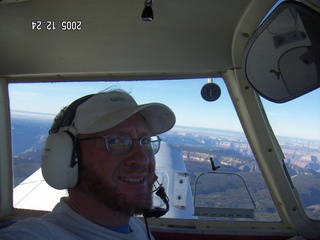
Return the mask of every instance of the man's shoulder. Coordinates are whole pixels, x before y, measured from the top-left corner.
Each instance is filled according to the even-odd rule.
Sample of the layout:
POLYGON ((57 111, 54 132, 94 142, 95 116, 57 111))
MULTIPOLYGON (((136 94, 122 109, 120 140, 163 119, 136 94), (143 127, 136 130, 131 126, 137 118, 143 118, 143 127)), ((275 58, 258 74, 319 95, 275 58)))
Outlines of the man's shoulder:
POLYGON ((15 239, 16 240, 22 239, 25 240, 35 240, 39 239, 43 240, 44 239, 48 240, 59 239, 78 239, 77 235, 58 225, 47 220, 43 218, 30 218, 23 220, 19 220, 7 227, 0 230, 0 239, 9 240, 15 239))
POLYGON ((30 218, 28 219, 15 221, 13 224, 4 228, 0 229, 0 238, 3 239, 44 239, 44 237, 47 239, 53 239, 49 230, 50 226, 49 225, 51 224, 45 221, 40 218, 30 218))

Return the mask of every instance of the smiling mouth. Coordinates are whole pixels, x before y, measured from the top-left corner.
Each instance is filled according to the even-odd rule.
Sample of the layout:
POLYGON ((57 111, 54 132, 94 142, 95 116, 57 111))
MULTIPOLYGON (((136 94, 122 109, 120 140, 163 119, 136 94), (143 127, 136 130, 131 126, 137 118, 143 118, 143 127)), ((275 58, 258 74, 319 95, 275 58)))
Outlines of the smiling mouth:
POLYGON ((143 182, 145 178, 144 177, 138 178, 133 178, 119 177, 120 180, 126 183, 139 183, 143 182))

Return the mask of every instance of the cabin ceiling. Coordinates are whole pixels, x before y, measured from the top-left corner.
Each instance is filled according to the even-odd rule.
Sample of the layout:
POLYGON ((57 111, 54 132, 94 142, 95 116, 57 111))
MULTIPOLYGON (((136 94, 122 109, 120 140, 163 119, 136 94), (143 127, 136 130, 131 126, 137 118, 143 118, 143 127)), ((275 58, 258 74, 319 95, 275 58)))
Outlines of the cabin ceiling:
MULTIPOLYGON (((0 59, 0 77, 15 81, 40 78, 45 81, 72 78, 92 79, 96 78, 113 79, 140 79, 149 78, 158 79, 172 77, 172 78, 199 77, 219 75, 229 69, 235 68, 233 58, 231 51, 238 23, 248 8, 256 1, 250 0, 155 0, 153 4, 154 18, 153 22, 145 22, 141 20, 141 14, 144 7, 144 0, 70 0, 66 1, 56 0, 28 0, 26 1, 3 1, 0 5, 0 46, 1 50, 0 59), (61 31, 61 21, 81 21, 81 31, 61 31), (32 30, 32 21, 48 21, 55 21, 56 30, 48 31, 44 22, 41 30, 32 30)), ((262 10, 260 15, 254 17, 254 21, 249 23, 256 27, 268 10, 262 10)), ((268 0, 268 7, 272 6, 275 0, 268 0)))

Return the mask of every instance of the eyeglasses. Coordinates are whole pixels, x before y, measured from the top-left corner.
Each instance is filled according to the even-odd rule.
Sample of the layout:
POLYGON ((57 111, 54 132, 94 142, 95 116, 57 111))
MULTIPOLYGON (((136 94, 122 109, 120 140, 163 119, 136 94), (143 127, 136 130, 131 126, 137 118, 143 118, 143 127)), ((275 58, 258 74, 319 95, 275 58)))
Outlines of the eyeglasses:
POLYGON ((127 134, 122 134, 111 134, 109 135, 96 137, 79 139, 77 139, 81 141, 83 140, 87 140, 103 138, 105 142, 105 146, 107 150, 108 151, 112 154, 117 155, 122 155, 127 153, 131 151, 133 143, 133 140, 139 141, 140 146, 145 154, 150 155, 154 155, 159 151, 161 139, 157 136, 146 136, 138 138, 132 138, 127 134))

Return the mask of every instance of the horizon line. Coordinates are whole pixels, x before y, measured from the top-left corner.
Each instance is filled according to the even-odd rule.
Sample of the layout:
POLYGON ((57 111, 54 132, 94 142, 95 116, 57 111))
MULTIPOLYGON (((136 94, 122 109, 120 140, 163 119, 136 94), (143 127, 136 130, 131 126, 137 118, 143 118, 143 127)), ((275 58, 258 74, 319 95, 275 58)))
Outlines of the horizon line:
MULTIPOLYGON (((47 117, 44 119, 49 120, 53 120, 56 115, 56 114, 51 113, 47 113, 33 112, 22 110, 17 110, 14 109, 10 110, 11 117, 18 117, 13 115, 14 114, 22 114, 19 116, 23 117, 23 116, 31 118, 35 118, 35 116, 39 116, 47 117), (28 115, 23 115, 23 113, 27 114, 28 115)), ((244 135, 246 137, 244 131, 231 130, 225 129, 219 129, 206 127, 196 126, 190 126, 176 125, 171 129, 178 128, 183 128, 198 129, 203 130, 218 131, 222 131, 240 134, 244 135)), ((298 137, 290 136, 276 135, 276 138, 288 138, 304 140, 315 141, 320 141, 319 139, 308 138, 304 137, 298 137)))

